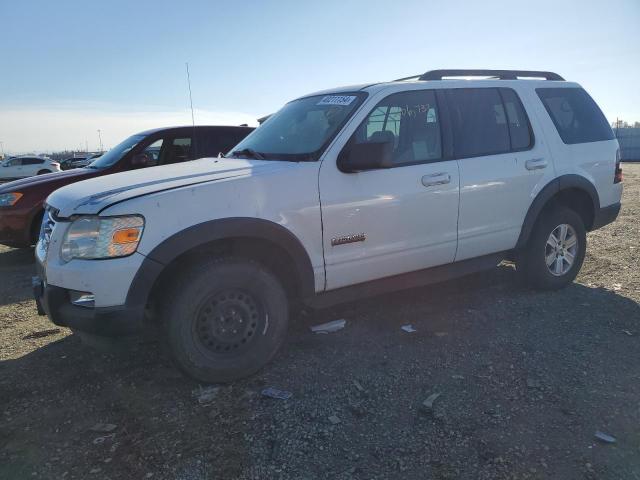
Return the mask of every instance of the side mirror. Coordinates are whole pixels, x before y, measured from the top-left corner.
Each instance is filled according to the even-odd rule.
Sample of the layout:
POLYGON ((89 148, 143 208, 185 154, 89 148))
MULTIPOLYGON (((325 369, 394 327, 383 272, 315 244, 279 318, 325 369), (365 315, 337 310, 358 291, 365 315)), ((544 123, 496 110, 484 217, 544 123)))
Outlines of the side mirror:
POLYGON ((137 168, 140 167, 145 167, 150 166, 154 163, 153 162, 149 155, 145 153, 138 153, 132 157, 131 164, 132 166, 137 168))
POLYGON ((338 160, 338 166, 340 170, 346 173, 354 173, 360 171, 391 168, 393 165, 393 143, 389 141, 371 142, 355 143, 348 145, 340 154, 338 160))

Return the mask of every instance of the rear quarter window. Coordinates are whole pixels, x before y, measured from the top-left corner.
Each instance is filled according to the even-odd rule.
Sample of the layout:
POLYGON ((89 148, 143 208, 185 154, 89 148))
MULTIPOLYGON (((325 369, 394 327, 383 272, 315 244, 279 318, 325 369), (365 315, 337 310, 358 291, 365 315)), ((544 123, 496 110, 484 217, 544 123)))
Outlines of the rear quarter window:
POLYGON ((564 144, 576 144, 610 140, 614 139, 614 134, 604 115, 595 102, 582 88, 539 88, 535 90, 551 118, 564 144))
POLYGON ((243 140, 252 130, 250 129, 217 129, 203 132, 202 131, 199 145, 200 149, 199 153, 199 157, 215 157, 220 153, 225 153, 229 151, 243 140))

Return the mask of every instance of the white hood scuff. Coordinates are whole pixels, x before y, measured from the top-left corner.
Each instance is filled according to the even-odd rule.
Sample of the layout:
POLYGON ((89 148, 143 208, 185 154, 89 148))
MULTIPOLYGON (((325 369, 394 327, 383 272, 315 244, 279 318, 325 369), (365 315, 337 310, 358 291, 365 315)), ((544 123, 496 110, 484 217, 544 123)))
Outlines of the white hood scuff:
POLYGON ((109 205, 135 197, 201 183, 257 174, 294 165, 290 162, 215 158, 206 158, 198 160, 163 166, 147 168, 98 177, 69 185, 53 192, 47 199, 47 204, 56 209, 60 218, 80 214, 95 214, 109 205))

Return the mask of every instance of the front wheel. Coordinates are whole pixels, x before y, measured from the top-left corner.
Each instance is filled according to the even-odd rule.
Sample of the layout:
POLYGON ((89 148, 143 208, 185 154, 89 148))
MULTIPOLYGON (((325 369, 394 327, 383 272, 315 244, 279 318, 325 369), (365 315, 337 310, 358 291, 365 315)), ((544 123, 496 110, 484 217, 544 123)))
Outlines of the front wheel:
POLYGON ((581 217, 574 211, 565 207, 560 207, 544 214, 537 223, 526 247, 520 254, 516 262, 516 269, 528 284, 536 288, 547 290, 559 289, 572 282, 576 277, 582 265, 586 251, 586 231, 581 217))
POLYGON ((288 323, 288 302, 284 289, 276 277, 262 266, 250 260, 231 258, 219 258, 188 269, 169 287, 174 289, 164 309, 164 323, 166 338, 170 353, 177 366, 185 373, 196 380, 208 383, 226 382, 248 376, 256 372, 271 360, 285 339, 288 323))

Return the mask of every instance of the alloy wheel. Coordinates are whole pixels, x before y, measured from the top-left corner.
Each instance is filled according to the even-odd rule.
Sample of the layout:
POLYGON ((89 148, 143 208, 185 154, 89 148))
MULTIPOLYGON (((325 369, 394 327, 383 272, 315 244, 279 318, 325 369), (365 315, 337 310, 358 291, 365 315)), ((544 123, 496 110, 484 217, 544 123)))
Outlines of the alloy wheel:
POLYGON ((561 224, 554 228, 547 240, 545 248, 545 258, 547 267, 552 275, 557 276, 565 275, 573 266, 577 255, 579 246, 577 234, 572 226, 568 224, 561 224))

